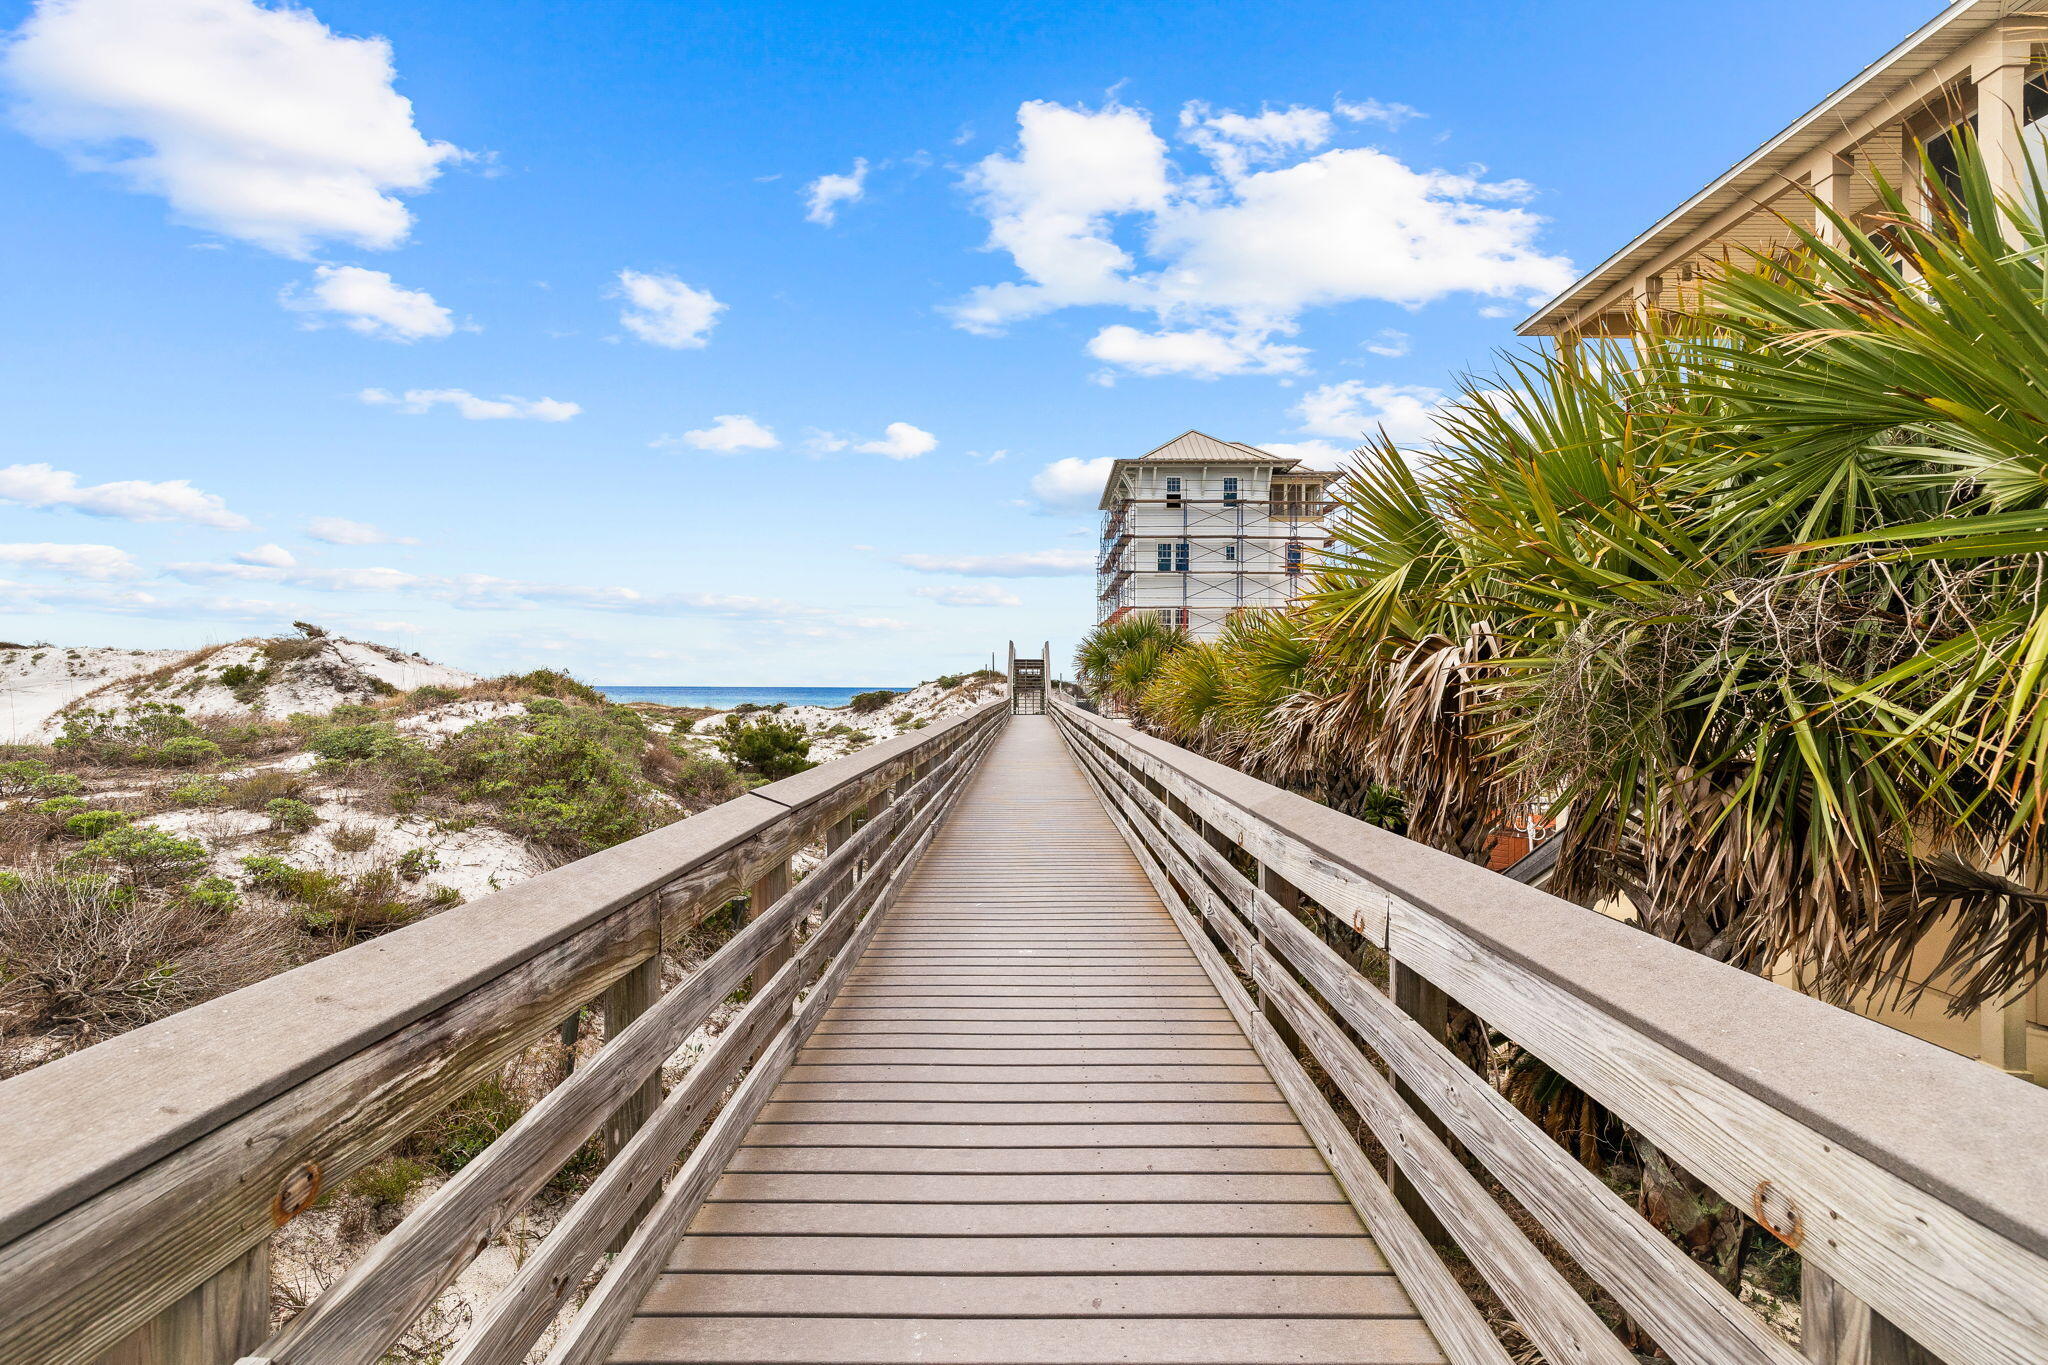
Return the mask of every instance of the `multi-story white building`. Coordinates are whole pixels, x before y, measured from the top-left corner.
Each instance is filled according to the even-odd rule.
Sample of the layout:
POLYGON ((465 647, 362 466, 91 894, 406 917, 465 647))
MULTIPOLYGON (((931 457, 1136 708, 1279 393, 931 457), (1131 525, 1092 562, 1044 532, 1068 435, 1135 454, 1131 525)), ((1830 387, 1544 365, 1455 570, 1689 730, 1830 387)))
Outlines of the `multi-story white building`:
POLYGON ((1191 430, 1143 456, 1114 461, 1102 499, 1103 526, 1098 567, 1098 621, 1114 621, 1136 612, 1149 612, 1201 639, 1213 639, 1233 611, 1281 606, 1294 596, 1314 551, 1325 545, 1326 487, 1335 474, 1305 469, 1295 460, 1191 430))

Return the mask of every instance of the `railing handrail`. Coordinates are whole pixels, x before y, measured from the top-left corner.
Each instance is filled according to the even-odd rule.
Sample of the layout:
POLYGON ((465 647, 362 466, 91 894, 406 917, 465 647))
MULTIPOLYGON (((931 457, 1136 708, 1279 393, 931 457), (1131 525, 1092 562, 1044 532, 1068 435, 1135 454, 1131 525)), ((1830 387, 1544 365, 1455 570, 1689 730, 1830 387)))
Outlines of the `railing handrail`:
MULTIPOLYGON (((136 1203, 180 1198, 177 1220, 210 1229, 178 1272, 183 1284, 146 1286, 155 1299, 184 1292, 219 1268, 222 1250, 242 1240, 250 1202, 285 1196, 274 1181, 251 1190, 243 1179, 286 1152, 318 1146, 328 1116, 315 1105, 289 1113, 310 1082, 329 1076, 350 1093, 375 1096, 392 1114, 365 1142, 395 1140, 407 1114, 408 1071, 448 1067, 433 1083, 444 1090, 544 1032, 660 949, 666 937, 732 897, 831 824, 966 740, 1007 709, 999 700, 781 781, 493 894, 160 1020, 0 1083, 0 1357, 17 1314, 41 1310, 25 1287, 49 1272, 45 1242, 106 1201, 133 1220, 136 1203), (360 1075, 399 1039, 407 1040, 396 1071, 360 1075), (517 1021, 493 1019, 490 1006, 519 1001, 517 1021), (182 1189, 169 1168, 189 1161, 182 1189), (151 1185, 146 1201, 130 1190, 136 1181, 151 1185)), ((132 1320, 131 1305, 110 1301, 93 1309, 132 1320)))
POLYGON ((1954 1360, 2022 1360, 2048 1333, 2048 1185, 2038 1153, 2048 1125, 2048 1093, 1990 1068, 1332 810, 1124 725, 1109 723, 1056 694, 1055 715, 1191 808, 1198 817, 1418 974, 1516 1040, 1659 1145, 1738 1208, 1759 1208, 1816 1265, 1930 1347, 1958 1351, 1954 1360), (1610 1031, 1612 1042, 1544 1035, 1541 995, 1610 1031), (1768 1122, 1762 1130, 1702 1136, 1688 1105, 1715 1115, 1743 1110, 1768 1122), (1714 1093, 1687 1094, 1669 1078, 1695 1076, 1714 1093), (1857 1263, 1872 1254, 1872 1238, 1882 1239, 1886 1270, 1857 1263), (1628 1067, 1662 1068, 1627 1093, 1628 1067))

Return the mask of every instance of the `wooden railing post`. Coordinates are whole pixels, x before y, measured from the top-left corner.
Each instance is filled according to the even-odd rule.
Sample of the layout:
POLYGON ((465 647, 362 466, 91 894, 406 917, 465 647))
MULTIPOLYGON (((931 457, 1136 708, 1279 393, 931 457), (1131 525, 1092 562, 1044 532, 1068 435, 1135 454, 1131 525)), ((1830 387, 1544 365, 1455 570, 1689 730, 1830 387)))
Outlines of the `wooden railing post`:
MULTIPOLYGON (((748 889, 745 919, 749 923, 765 914, 791 887, 791 874, 788 859, 783 858, 748 889)), ((790 957, 795 933, 794 925, 790 935, 764 953, 751 980, 753 990, 765 984, 790 957)))
POLYGON ((260 1345, 269 1332, 269 1245, 267 1241, 256 1246, 152 1319, 99 1359, 96 1365, 230 1365, 260 1345))
POLYGON ((1801 1346, 1806 1359, 1818 1365, 1941 1365, 1940 1359, 1905 1336, 1903 1332, 1808 1261, 1801 1264, 1801 1346))
MULTIPOLYGON (((1285 913, 1293 914, 1298 911, 1301 899, 1300 889, 1263 864, 1258 864, 1258 888, 1272 898, 1285 913)), ((1299 1039, 1278 1005, 1261 986, 1258 995, 1264 1016, 1287 1046, 1298 1055, 1300 1050, 1299 1039)), ((1260 937, 1261 947, 1266 946, 1263 932, 1260 937)))

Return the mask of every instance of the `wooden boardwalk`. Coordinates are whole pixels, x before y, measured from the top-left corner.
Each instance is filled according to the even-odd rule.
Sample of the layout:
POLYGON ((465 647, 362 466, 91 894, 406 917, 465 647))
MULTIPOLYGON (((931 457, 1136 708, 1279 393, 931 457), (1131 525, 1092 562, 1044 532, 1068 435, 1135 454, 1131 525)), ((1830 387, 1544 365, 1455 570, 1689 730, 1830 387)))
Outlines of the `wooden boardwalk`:
POLYGON ((1444 1357, 1098 803, 1048 716, 1015 716, 928 851, 846 987, 782 1081, 611 1355, 615 1362, 1374 1362, 1440 1362, 1444 1357))

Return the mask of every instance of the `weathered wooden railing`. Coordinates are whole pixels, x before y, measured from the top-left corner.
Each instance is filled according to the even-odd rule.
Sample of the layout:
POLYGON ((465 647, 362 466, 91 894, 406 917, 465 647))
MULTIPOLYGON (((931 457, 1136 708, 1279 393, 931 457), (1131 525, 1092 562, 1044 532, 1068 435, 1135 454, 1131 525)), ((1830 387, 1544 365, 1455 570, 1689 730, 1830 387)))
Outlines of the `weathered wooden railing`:
POLYGON ((1953 1365, 2037 1365, 2048 1360, 2048 1094, 2015 1079, 1337 813, 1081 709, 1062 693, 1052 711, 1191 942, 1454 1361, 1504 1363, 1508 1357, 1444 1266, 1430 1236, 1453 1240, 1548 1361, 1623 1365, 1636 1360, 1481 1182, 1475 1167, 1494 1179, 1673 1361, 1686 1365, 1782 1365, 1802 1357, 1444 1045, 1446 1003, 1454 1000, 1555 1070, 1803 1256, 1806 1358, 1836 1365, 1904 1365, 1939 1358, 1953 1365), (1335 920, 1386 953, 1390 989, 1379 989, 1315 930, 1335 920), (1310 1058, 1389 1155, 1391 1171, 1377 1172, 1303 1065, 1310 1058))
POLYGON ((618 1253, 552 1349, 557 1365, 598 1360, 688 1221, 759 1105, 872 932, 882 904, 1008 716, 998 702, 753 792, 615 848, 39 1068, 0 1085, 0 1361, 7 1365, 217 1365, 240 1357, 280 1365, 374 1363, 592 1135, 603 1133, 610 1160, 449 1357, 462 1365, 521 1362, 609 1249, 618 1253), (267 1242, 273 1231, 593 1001, 606 1016, 605 1045, 434 1193, 277 1334, 269 1334, 267 1242), (675 988, 660 994, 662 945, 745 893, 749 922, 675 988), (663 1093, 662 1065, 751 976, 746 1003, 673 1090, 663 1093), (791 855, 822 839, 828 856, 791 889, 791 855))

